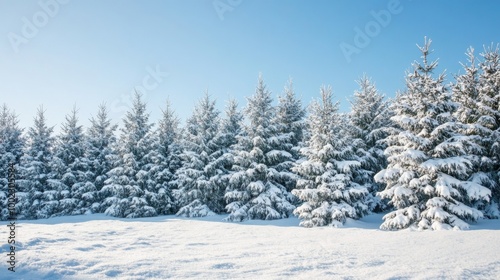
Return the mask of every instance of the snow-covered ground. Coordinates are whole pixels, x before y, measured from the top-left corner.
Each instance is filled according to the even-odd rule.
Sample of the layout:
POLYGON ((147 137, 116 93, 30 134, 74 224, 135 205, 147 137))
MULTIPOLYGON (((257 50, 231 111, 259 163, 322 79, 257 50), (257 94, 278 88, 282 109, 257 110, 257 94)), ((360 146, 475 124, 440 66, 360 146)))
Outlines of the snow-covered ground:
MULTIPOLYGON (((19 221, 17 232, 17 242, 22 247, 16 254, 18 262, 15 273, 7 271, 6 242, 2 245, 0 279, 163 279, 167 278, 180 279, 188 278, 203 279, 395 279, 500 279, 500 220, 482 220, 467 231, 431 231, 423 232, 407 230, 392 232, 378 230, 382 215, 371 215, 359 221, 348 221, 344 228, 300 228, 296 218, 272 221, 249 221, 241 223, 221 222, 222 216, 193 219, 187 219, 171 216, 136 219, 119 219, 99 214, 85 216, 63 217, 33 221, 19 221)), ((5 224, 0 231, 3 240, 8 239, 5 224)))

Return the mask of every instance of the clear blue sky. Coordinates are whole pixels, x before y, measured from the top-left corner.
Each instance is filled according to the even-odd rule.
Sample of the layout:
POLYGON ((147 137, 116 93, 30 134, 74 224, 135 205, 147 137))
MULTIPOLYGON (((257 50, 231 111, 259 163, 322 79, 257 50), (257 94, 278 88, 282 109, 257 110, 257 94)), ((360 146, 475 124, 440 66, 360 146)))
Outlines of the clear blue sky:
POLYGON ((348 98, 358 86, 355 82, 364 72, 373 78, 380 91, 391 97, 399 89, 404 89, 404 74, 414 60, 420 58, 416 43, 421 44, 425 35, 433 40, 434 58, 440 58, 439 71, 447 70, 449 82, 460 68, 460 61, 465 62, 465 50, 472 45, 479 53, 485 44, 500 42, 500 1, 418 1, 402 0, 380 1, 230 0, 151 0, 145 1, 133 0, 0 0, 0 103, 5 103, 19 115, 23 127, 31 126, 36 109, 42 104, 47 111, 48 123, 58 128, 75 103, 84 126, 101 102, 107 102, 116 123, 120 123, 125 103, 136 86, 146 85, 145 97, 153 120, 159 119, 166 98, 170 100, 181 119, 186 119, 206 89, 222 110, 228 97, 235 97, 243 107, 246 103, 245 97, 253 95, 259 71, 275 97, 280 94, 289 77, 293 78, 295 89, 306 105, 317 96, 321 85, 331 84, 344 112, 349 109, 348 98), (369 42, 355 41, 356 28, 370 32, 369 42), (347 57, 340 46, 344 43, 357 48, 359 52, 347 57), (391 14, 391 18, 383 17, 383 22, 377 23, 372 12, 382 11, 383 15, 391 14), (151 77, 150 71, 160 71, 156 80, 151 77), (218 3, 219 11, 213 6, 218 3))

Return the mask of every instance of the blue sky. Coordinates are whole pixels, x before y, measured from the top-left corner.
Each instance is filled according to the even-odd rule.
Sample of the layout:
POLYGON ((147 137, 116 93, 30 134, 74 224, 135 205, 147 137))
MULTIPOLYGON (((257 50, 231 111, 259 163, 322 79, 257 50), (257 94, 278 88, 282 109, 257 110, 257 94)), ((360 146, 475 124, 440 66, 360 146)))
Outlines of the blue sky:
POLYGON ((426 35, 433 40, 434 58, 440 58, 439 72, 446 70, 449 82, 466 59, 464 53, 469 46, 474 46, 477 54, 487 45, 500 42, 499 1, 426 1, 394 0, 374 1, 236 0, 150 0, 146 1, 118 0, 0 0, 0 101, 16 111, 23 127, 30 127, 37 108, 43 103, 50 124, 58 128, 75 104, 81 121, 86 126, 100 103, 106 102, 116 123, 120 122, 135 87, 143 88, 152 121, 157 121, 167 97, 183 121, 189 116, 194 106, 207 89, 222 110, 228 98, 236 98, 242 108, 246 103, 245 97, 253 95, 259 72, 276 98, 281 92, 288 79, 292 77, 296 91, 306 105, 318 96, 320 85, 331 85, 343 111, 350 109, 347 99, 357 88, 356 80, 365 73, 375 81, 379 90, 391 98, 398 89, 404 89, 404 73, 420 55, 416 46, 426 35), (356 53, 347 56, 340 46, 356 47, 356 53), (359 29, 369 40, 360 40, 359 29))

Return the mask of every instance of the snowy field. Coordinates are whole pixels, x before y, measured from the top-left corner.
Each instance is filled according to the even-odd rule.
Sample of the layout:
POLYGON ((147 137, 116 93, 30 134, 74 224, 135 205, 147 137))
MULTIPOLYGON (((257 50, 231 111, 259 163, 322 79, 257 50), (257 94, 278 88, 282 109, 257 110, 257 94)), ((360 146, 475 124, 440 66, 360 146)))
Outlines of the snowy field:
MULTIPOLYGON (((136 219, 119 219, 99 214, 84 216, 64 217, 33 221, 19 221, 17 232, 17 244, 22 247, 17 253, 18 266, 16 273, 8 272, 6 261, 6 243, 2 247, 2 267, 0 279, 163 279, 167 278, 178 279, 190 278, 201 279, 408 279, 500 279, 500 220, 482 220, 467 231, 435 231, 421 232, 409 230, 390 232, 378 230, 382 215, 371 215, 359 221, 348 221, 344 228, 300 228, 296 218, 272 221, 249 221, 242 223, 221 222, 222 216, 193 219, 187 219, 171 216, 136 219)), ((1 236, 8 237, 4 225, 0 232, 1 236)))

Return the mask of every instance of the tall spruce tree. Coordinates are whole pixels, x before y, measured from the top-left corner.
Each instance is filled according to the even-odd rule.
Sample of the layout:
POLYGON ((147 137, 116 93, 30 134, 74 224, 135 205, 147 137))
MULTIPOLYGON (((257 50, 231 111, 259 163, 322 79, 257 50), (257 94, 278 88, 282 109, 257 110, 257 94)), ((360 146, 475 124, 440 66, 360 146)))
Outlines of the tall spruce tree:
POLYGON ((120 158, 114 168, 108 172, 109 179, 106 180, 102 192, 106 198, 104 202, 105 206, 108 206, 104 213, 112 216, 132 218, 153 216, 157 215, 156 209, 149 205, 146 197, 151 186, 149 185, 148 170, 151 166, 151 160, 149 156, 152 149, 152 137, 150 137, 150 132, 153 125, 149 121, 149 114, 146 110, 146 105, 142 100, 142 95, 139 93, 135 93, 132 108, 126 113, 121 131, 121 136, 119 140, 119 154, 120 158))
POLYGON ((478 92, 479 98, 480 123, 486 129, 484 139, 486 150, 485 159, 489 165, 489 177, 497 183, 489 185, 492 192, 492 199, 485 212, 488 217, 492 218, 496 218, 500 217, 499 206, 500 208, 500 53, 498 44, 496 47, 492 44, 481 53, 482 60, 479 66, 481 70, 479 77, 479 88, 478 92))
MULTIPOLYGON (((230 179, 234 172, 235 159, 234 155, 235 151, 239 150, 238 142, 238 138, 242 136, 244 132, 242 126, 243 115, 238 109, 238 103, 233 99, 229 100, 225 110, 225 118, 221 120, 220 128, 215 138, 215 140, 220 150, 215 156, 213 161, 206 166, 206 170, 212 170, 209 181, 215 185, 220 186, 220 194, 222 199, 224 199, 225 194, 230 186, 230 179)), ((223 200, 221 205, 226 206, 224 200, 223 200)))
POLYGON ((321 95, 321 103, 315 100, 311 105, 308 120, 310 132, 310 137, 306 143, 306 147, 301 150, 306 159, 293 169, 301 176, 293 193, 304 203, 293 212, 299 217, 301 226, 307 227, 331 225, 337 227, 342 225, 347 218, 360 218, 368 211, 368 207, 363 204, 365 197, 368 193, 367 188, 356 183, 354 179, 357 170, 362 166, 354 152, 354 147, 350 144, 345 125, 346 117, 338 113, 338 103, 332 103, 332 87, 322 87, 320 91, 321 95))
POLYGON ((233 154, 232 153, 238 143, 238 139, 244 132, 242 123, 244 118, 243 114, 239 111, 238 106, 238 102, 234 99, 230 99, 227 103, 225 110, 225 117, 222 121, 221 126, 219 133, 218 140, 222 143, 221 147, 222 146, 225 153, 233 154))
POLYGON ((52 135, 53 131, 53 127, 47 127, 44 108, 40 106, 34 119, 34 125, 29 130, 27 136, 27 144, 25 152, 21 159, 19 187, 21 191, 17 194, 19 198, 18 208, 19 219, 29 219, 46 218, 50 217, 57 212, 59 206, 60 192, 65 188, 56 178, 56 174, 53 169, 54 166, 53 155, 55 140, 52 135))
MULTIPOLYGON (((5 103, 0 109, 0 210, 1 208, 0 216, 0 220, 6 220, 9 216, 9 211, 8 207, 9 201, 9 188, 8 184, 9 180, 9 173, 8 171, 10 164, 13 164, 15 169, 19 169, 20 160, 23 154, 23 150, 25 142, 24 138, 22 135, 22 130, 18 124, 18 119, 15 113, 8 108, 5 103)), ((14 176, 19 175, 15 172, 14 176)))
MULTIPOLYGON (((489 149, 492 145, 492 137, 493 133, 489 115, 490 111, 486 114, 480 99, 480 91, 479 76, 480 70, 477 66, 473 48, 469 48, 466 52, 469 64, 462 64, 465 73, 456 77, 456 82, 453 87, 453 100, 459 105, 453 116, 457 119, 458 131, 462 134, 461 141, 465 152, 472 164, 469 181, 485 186, 494 191, 496 183, 494 179, 493 172, 495 164, 494 159, 489 156, 489 149)), ((489 217, 498 217, 498 211, 496 205, 488 203, 484 205, 487 201, 479 200, 474 207, 485 211, 489 217)))
POLYGON ((280 182, 280 174, 276 169, 271 167, 276 156, 272 141, 276 134, 276 128, 272 121, 275 115, 275 109, 272 105, 271 93, 267 90, 261 75, 259 77, 258 84, 254 95, 248 99, 248 104, 245 110, 248 121, 245 134, 238 138, 238 148, 235 152, 234 172, 231 177, 226 192, 225 197, 227 204, 226 209, 230 214, 226 220, 233 221, 241 221, 249 219, 276 219, 289 217, 295 207, 290 202, 291 198, 285 187, 280 182))
POLYGON ((118 156, 116 150, 116 141, 115 132, 118 125, 112 124, 108 114, 108 110, 105 104, 101 104, 98 109, 97 115, 90 119, 91 126, 87 129, 87 139, 85 147, 85 154, 89 164, 88 168, 89 182, 94 185, 95 191, 86 192, 84 196, 86 203, 86 210, 95 213, 99 213, 104 212, 103 202, 106 198, 105 193, 101 192, 105 185, 105 181, 109 178, 108 172, 112 170, 118 161, 118 156))
POLYGON ((86 146, 86 140, 82 126, 78 124, 77 111, 75 107, 72 112, 66 116, 66 121, 62 126, 62 130, 60 135, 57 140, 54 160, 56 168, 57 178, 64 186, 59 195, 59 208, 56 215, 73 215, 91 212, 89 208, 93 203, 96 190, 94 184, 88 180, 92 179, 89 172, 89 161, 85 154, 86 146))
POLYGON ((188 217, 197 217, 218 214, 224 210, 224 202, 223 200, 224 190, 223 186, 210 179, 221 172, 221 165, 216 161, 223 153, 218 141, 219 126, 220 124, 219 112, 215 107, 215 101, 210 100, 207 92, 196 106, 192 115, 187 122, 186 132, 184 138, 184 145, 182 154, 183 166, 177 170, 177 183, 179 188, 176 192, 181 207, 177 214, 188 217))
POLYGON ((155 140, 153 161, 154 163, 149 171, 149 177, 152 181, 153 189, 148 198, 150 205, 155 208, 158 214, 174 214, 177 210, 171 189, 176 185, 176 172, 183 165, 180 156, 182 151, 180 142, 181 134, 179 126, 179 120, 171 106, 170 102, 167 101, 165 109, 163 111, 163 116, 159 123, 155 136, 155 140))
POLYGON ((380 228, 390 230, 414 227, 421 229, 446 229, 455 228, 462 229, 468 227, 467 221, 473 221, 482 217, 482 213, 471 206, 478 200, 487 200, 490 194, 490 190, 475 182, 468 181, 474 164, 464 151, 462 136, 457 130, 457 125, 452 116, 457 104, 451 101, 451 96, 444 84, 444 74, 434 78, 432 74, 438 62, 428 62, 431 41, 426 39, 423 46, 419 48, 422 54, 423 63, 413 62, 413 72, 408 73, 406 79, 407 91, 398 96, 394 106, 395 115, 392 119, 400 130, 388 137, 388 147, 385 151, 389 163, 387 167, 376 175, 375 179, 386 184, 385 190, 380 193, 380 197, 389 199, 396 210, 384 216, 384 221, 380 228))
POLYGON ((279 96, 275 115, 272 122, 276 130, 273 137, 269 139, 273 150, 268 154, 271 166, 280 174, 276 179, 279 184, 284 186, 289 193, 294 189, 298 178, 296 174, 291 171, 301 156, 299 152, 302 144, 304 134, 305 124, 304 119, 306 112, 302 105, 301 101, 297 98, 293 89, 293 84, 291 79, 290 79, 281 96, 279 96))
POLYGON ((386 158, 383 152, 385 148, 384 140, 387 135, 389 129, 392 125, 390 121, 390 116, 389 103, 384 100, 384 96, 379 93, 371 79, 365 75, 357 81, 360 88, 354 94, 354 98, 351 102, 351 111, 349 115, 349 135, 356 154, 359 158, 361 164, 361 168, 357 170, 354 180, 361 185, 365 186, 371 192, 367 197, 366 203, 371 211, 376 210, 382 210, 385 208, 382 202, 376 197, 376 193, 380 190, 380 186, 373 180, 373 176, 386 166, 386 158))

